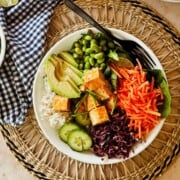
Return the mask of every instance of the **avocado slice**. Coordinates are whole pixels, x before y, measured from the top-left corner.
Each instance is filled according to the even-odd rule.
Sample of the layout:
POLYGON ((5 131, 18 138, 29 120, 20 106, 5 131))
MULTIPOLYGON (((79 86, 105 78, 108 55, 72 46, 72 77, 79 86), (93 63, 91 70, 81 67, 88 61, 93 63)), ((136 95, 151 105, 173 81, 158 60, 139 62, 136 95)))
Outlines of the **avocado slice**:
POLYGON ((70 53, 65 51, 63 51, 59 53, 59 56, 67 62, 76 68, 78 67, 78 65, 76 61, 70 53))
POLYGON ((64 79, 64 80, 59 80, 57 79, 55 71, 56 71, 56 67, 51 60, 52 59, 47 59, 45 63, 45 70, 47 77, 48 83, 52 91, 53 91, 59 95, 64 97, 71 98, 79 98, 80 96, 80 90, 77 88, 79 87, 75 88, 74 88, 71 83, 67 80, 65 80, 67 78, 61 78, 64 79))
POLYGON ((50 57, 49 59, 54 66, 55 68, 55 75, 56 77, 59 81, 63 79, 65 70, 67 67, 62 61, 57 60, 54 58, 50 57))
POLYGON ((64 61, 65 64, 75 72, 73 73, 75 73, 80 77, 82 78, 83 74, 83 72, 82 72, 70 64, 68 62, 64 61))
POLYGON ((71 78, 75 83, 76 85, 80 85, 83 84, 83 79, 78 76, 70 67, 67 67, 66 71, 65 71, 71 78))
POLYGON ((70 76, 66 76, 65 80, 68 81, 69 85, 70 83, 71 85, 76 91, 80 91, 80 90, 74 81, 70 76))
POLYGON ((60 57, 55 54, 51 54, 53 55, 51 56, 54 60, 63 62, 63 64, 64 64, 73 70, 75 74, 76 74, 80 77, 84 76, 83 75, 83 73, 71 64, 66 61, 60 57))

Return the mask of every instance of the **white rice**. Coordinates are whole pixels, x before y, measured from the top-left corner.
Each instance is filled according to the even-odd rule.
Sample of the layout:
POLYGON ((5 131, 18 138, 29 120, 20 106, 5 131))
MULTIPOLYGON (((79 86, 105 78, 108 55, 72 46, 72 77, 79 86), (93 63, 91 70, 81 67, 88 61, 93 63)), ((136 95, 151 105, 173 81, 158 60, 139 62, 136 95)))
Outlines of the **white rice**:
POLYGON ((67 112, 57 112, 53 109, 52 105, 55 94, 56 93, 52 92, 47 82, 47 80, 45 77, 44 82, 45 92, 41 101, 40 108, 41 115, 41 119, 44 121, 48 121, 51 127, 55 129, 59 129, 64 123, 65 121, 69 121, 70 119, 70 114, 67 112))

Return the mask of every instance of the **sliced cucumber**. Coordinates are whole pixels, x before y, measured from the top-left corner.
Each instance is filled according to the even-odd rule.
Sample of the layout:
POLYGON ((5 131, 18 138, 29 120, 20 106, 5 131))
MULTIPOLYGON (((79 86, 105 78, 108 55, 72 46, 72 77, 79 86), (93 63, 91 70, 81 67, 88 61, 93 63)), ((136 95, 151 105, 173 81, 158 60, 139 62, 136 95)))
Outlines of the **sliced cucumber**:
POLYGON ((77 124, 70 122, 68 122, 64 124, 59 130, 59 137, 65 142, 67 142, 68 138, 68 136, 72 130, 77 129, 79 129, 79 126, 77 124))
POLYGON ((76 130, 71 131, 68 137, 68 142, 67 142, 68 144, 73 150, 81 152, 82 151, 90 149, 92 145, 92 140, 90 136, 83 130, 79 129, 74 129, 76 130))

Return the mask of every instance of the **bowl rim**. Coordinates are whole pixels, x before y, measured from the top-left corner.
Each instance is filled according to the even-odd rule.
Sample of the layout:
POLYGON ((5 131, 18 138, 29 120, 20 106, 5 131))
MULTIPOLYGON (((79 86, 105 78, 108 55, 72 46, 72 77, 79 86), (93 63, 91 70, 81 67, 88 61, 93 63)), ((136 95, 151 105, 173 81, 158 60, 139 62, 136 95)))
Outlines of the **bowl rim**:
POLYGON ((180 0, 161 0, 161 1, 169 3, 180 3, 180 0))
MULTIPOLYGON (((129 158, 125 159, 108 159, 108 161, 101 161, 103 160, 94 161, 93 157, 88 161, 84 159, 78 159, 79 156, 77 156, 73 157, 72 154, 68 153, 69 151, 67 152, 60 150, 59 147, 51 137, 48 137, 47 130, 47 128, 41 123, 44 123, 42 119, 40 119, 40 115, 38 114, 37 103, 35 102, 36 98, 41 94, 36 95, 36 89, 40 90, 37 88, 37 84, 39 86, 38 80, 42 78, 44 76, 40 77, 42 74, 43 76, 44 70, 42 69, 45 61, 49 56, 51 54, 54 52, 57 52, 58 46, 65 40, 71 36, 79 32, 87 31, 89 29, 99 31, 95 29, 97 28, 83 28, 71 33, 70 33, 63 37, 54 44, 46 53, 42 59, 35 76, 33 84, 33 105, 36 119, 37 119, 38 124, 46 138, 50 141, 50 143, 56 147, 59 151, 73 159, 75 159, 85 163, 96 164, 105 164, 103 165, 118 163, 132 158, 140 153, 148 147, 156 137, 159 133, 164 123, 165 119, 162 119, 160 123, 149 133, 148 138, 149 141, 143 142, 140 147, 138 151, 138 153, 133 147, 133 150, 129 153, 131 153, 129 158)), ((157 66, 163 70, 164 71, 158 59, 152 50, 144 43, 138 38, 131 34, 127 32, 114 28, 109 28, 110 30, 114 30, 114 34, 115 33, 119 32, 120 37, 127 39, 131 39, 135 40, 144 47, 147 51, 157 62, 157 66), (127 36, 123 37, 124 33, 127 36)), ((102 159, 102 157, 98 157, 96 158, 102 159)), ((136 144, 135 147, 136 149, 136 144)))
POLYGON ((0 39, 1 43, 0 56, 0 66, 1 66, 4 59, 6 48, 6 41, 4 32, 2 27, 0 24, 0 39))

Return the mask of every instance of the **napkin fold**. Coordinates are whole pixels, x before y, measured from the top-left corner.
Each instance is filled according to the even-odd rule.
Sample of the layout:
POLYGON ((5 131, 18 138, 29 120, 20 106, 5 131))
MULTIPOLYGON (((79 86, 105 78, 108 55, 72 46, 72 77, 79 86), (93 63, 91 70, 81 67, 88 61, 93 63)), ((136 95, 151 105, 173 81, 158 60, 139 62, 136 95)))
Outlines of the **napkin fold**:
POLYGON ((12 125, 17 126, 21 124, 25 121, 25 117, 28 110, 32 105, 32 86, 35 74, 44 52, 44 46, 46 38, 46 35, 51 16, 53 12, 54 8, 60 0, 42 0, 44 1, 21 0, 16 6, 9 8, 5 9, 0 7, 0 23, 5 33, 7 46, 6 49, 6 55, 3 63, 0 69, 0 122, 3 123, 12 125))

